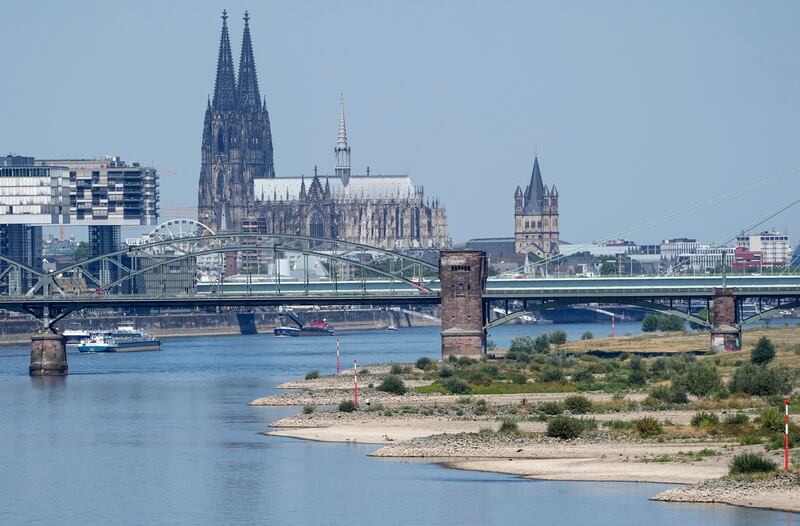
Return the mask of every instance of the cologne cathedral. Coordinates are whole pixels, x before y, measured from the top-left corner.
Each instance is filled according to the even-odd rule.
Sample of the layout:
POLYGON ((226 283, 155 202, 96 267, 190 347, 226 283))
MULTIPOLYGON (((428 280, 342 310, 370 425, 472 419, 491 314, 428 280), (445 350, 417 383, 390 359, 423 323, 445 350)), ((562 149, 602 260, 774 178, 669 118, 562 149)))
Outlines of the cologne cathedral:
POLYGON ((217 232, 246 231, 264 233, 332 238, 390 249, 434 249, 450 247, 445 210, 436 199, 426 198, 422 187, 414 186, 408 175, 373 175, 367 167, 365 175, 352 174, 343 105, 340 113, 333 174, 321 174, 316 166, 312 177, 276 177, 273 159, 272 136, 266 102, 260 95, 249 27, 249 16, 245 13, 241 55, 238 76, 234 70, 226 16, 224 12, 213 98, 208 101, 204 124, 198 210, 199 220, 217 232))

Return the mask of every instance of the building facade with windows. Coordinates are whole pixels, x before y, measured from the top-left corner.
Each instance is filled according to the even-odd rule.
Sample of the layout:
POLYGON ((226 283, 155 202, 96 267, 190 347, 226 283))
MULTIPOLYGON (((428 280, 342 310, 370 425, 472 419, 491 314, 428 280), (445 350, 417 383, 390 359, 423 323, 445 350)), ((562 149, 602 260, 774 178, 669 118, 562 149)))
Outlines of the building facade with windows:
POLYGON ((761 265, 765 267, 784 266, 789 264, 792 252, 788 235, 774 231, 765 231, 760 233, 752 235, 745 235, 737 237, 737 246, 745 248, 748 251, 761 254, 761 265))

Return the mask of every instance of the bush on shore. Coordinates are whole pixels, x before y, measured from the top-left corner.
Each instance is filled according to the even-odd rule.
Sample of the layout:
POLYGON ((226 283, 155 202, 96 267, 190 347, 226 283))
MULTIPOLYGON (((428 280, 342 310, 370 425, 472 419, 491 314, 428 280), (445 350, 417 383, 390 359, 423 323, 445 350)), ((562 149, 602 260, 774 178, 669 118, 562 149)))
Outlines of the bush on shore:
POLYGON ((578 419, 565 416, 556 416, 549 420, 547 427, 547 435, 551 437, 558 438, 564 440, 569 440, 574 439, 580 436, 584 429, 583 423, 578 419))
POLYGON ((765 365, 774 359, 775 355, 775 350, 774 346, 767 336, 760 337, 751 353, 751 362, 758 365, 765 365))
POLYGON ((645 417, 635 421, 635 428, 640 437, 645 438, 651 438, 660 435, 663 431, 661 425, 658 420, 652 417, 645 417))
POLYGON ((515 421, 507 419, 502 421, 502 423, 498 431, 498 433, 502 434, 515 435, 519 434, 520 432, 518 425, 515 421))
POLYGON ((318 370, 311 370, 305 375, 305 379, 307 380, 316 379, 320 377, 320 374, 318 370))
POLYGON ((354 412, 357 408, 353 400, 342 400, 337 407, 340 412, 354 412))
POLYGON ((421 357, 416 361, 415 366, 418 369, 422 370, 426 370, 432 366, 433 362, 430 358, 426 357, 421 357))
POLYGON ((734 456, 729 465, 730 474, 734 475, 758 473, 765 473, 775 471, 777 467, 775 463, 759 454, 751 453, 743 453, 734 456))
POLYGON ((304 404, 302 410, 303 414, 312 414, 315 410, 315 406, 311 404, 304 404))
POLYGON ((593 404, 587 397, 580 395, 573 395, 567 397, 564 401, 564 408, 574 414, 585 414, 591 412, 593 408, 593 404))
POLYGON ((452 394, 467 394, 470 392, 470 388, 467 382, 460 378, 454 376, 450 376, 445 379, 441 384, 452 394))
POLYGON ((702 411, 697 413, 692 417, 690 422, 693 427, 712 427, 718 425, 720 421, 719 417, 715 413, 702 411))
POLYGON ((399 395, 405 394, 407 390, 402 379, 398 375, 392 374, 384 378, 384 380, 377 386, 377 390, 394 394, 399 395))
POLYGON ((761 366, 751 363, 746 363, 736 368, 729 386, 731 392, 739 392, 755 396, 771 396, 789 394, 792 389, 793 371, 785 367, 771 367, 761 366))

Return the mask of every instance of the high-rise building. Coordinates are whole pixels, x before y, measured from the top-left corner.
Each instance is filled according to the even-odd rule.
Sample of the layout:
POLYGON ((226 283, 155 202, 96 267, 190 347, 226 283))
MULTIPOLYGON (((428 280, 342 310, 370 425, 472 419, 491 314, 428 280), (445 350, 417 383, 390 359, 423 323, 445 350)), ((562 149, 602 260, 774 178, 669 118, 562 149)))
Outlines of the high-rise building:
POLYGON ((550 188, 544 186, 537 156, 535 158, 530 181, 524 193, 519 185, 514 194, 515 204, 514 214, 515 218, 515 252, 519 254, 530 254, 543 259, 559 253, 559 195, 555 184, 550 188))
POLYGON ((201 153, 201 168, 198 198, 198 220, 216 231, 238 231, 254 200, 254 179, 275 178, 272 138, 266 102, 260 95, 249 25, 249 15, 245 12, 242 45, 237 79, 233 61, 227 23, 227 15, 224 10, 213 99, 209 99, 205 114, 201 153))
POLYGON ((766 267, 777 266, 783 266, 789 263, 791 255, 791 248, 788 235, 774 231, 764 231, 757 234, 751 235, 742 235, 737 237, 737 246, 743 247, 749 251, 761 254, 761 265, 766 267))

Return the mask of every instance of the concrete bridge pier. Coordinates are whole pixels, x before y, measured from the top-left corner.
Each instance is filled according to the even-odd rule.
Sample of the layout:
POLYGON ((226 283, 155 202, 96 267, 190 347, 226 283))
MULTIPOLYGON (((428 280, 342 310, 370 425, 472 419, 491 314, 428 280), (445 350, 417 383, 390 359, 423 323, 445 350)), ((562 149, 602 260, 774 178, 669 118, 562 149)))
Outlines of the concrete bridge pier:
POLYGON ((714 290, 713 307, 713 325, 711 331, 711 350, 715 352, 729 352, 741 350, 742 343, 741 338, 741 330, 740 326, 737 322, 737 309, 736 300, 731 290, 727 288, 718 288, 714 290))
POLYGON ((62 376, 68 374, 68 369, 65 344, 63 336, 56 332, 45 330, 31 337, 31 357, 29 369, 30 376, 62 376))
POLYGON ((439 275, 441 287, 441 317, 442 358, 447 359, 450 355, 480 357, 485 350, 486 342, 486 335, 483 297, 487 278, 487 263, 485 251, 442 251, 440 255, 439 275))

